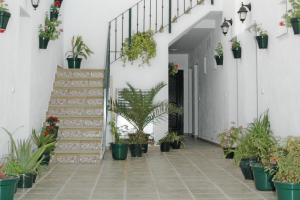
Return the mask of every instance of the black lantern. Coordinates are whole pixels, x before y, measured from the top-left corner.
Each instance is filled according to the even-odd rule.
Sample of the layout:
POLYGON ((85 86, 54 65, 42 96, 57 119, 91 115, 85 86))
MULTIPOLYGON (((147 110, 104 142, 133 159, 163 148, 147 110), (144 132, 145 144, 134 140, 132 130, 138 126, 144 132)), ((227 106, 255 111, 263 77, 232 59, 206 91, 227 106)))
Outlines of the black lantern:
POLYGON ((31 0, 31 3, 34 9, 35 11, 36 9, 39 5, 39 1, 41 0, 31 0))
POLYGON ((242 1, 242 4, 242 5, 239 10, 238 13, 241 21, 244 22, 247 16, 247 13, 251 11, 251 3, 250 3, 246 5, 245 6, 242 1))
POLYGON ((221 28, 222 30, 224 35, 226 35, 228 32, 230 25, 231 27, 233 23, 232 19, 228 20, 225 18, 224 17, 224 21, 222 25, 221 24, 221 28))

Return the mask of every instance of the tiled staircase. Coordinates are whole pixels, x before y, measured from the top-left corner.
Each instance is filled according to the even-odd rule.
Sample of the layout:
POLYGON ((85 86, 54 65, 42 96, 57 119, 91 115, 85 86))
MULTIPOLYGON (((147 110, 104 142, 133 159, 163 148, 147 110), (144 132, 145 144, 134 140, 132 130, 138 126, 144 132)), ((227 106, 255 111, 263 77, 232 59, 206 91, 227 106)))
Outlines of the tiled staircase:
POLYGON ((95 69, 64 69, 58 66, 55 82, 48 109, 47 116, 53 115, 58 117, 60 119, 58 140, 52 162, 65 163, 99 163, 102 156, 102 145, 101 141, 103 121, 103 70, 95 69))

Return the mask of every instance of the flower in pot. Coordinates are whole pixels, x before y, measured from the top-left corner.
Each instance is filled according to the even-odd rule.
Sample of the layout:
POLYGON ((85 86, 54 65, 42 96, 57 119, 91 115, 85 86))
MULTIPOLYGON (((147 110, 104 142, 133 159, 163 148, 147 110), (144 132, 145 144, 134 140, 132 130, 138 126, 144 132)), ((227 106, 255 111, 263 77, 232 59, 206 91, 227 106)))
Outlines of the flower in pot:
POLYGON ((135 132, 129 135, 130 150, 132 150, 133 146, 136 146, 136 148, 142 148, 141 145, 147 143, 147 138, 144 131, 145 127, 151 123, 161 120, 165 119, 168 113, 175 113, 180 111, 167 103, 169 102, 162 101, 158 101, 154 102, 155 97, 166 85, 165 83, 161 82, 146 92, 138 89, 127 83, 128 88, 124 88, 120 93, 120 98, 122 101, 111 100, 111 106, 110 111, 111 111, 121 116, 129 122, 134 128, 135 132))
POLYGON ((42 49, 47 49, 48 44, 50 40, 54 40, 58 39, 60 34, 62 31, 58 28, 61 23, 59 20, 56 20, 52 21, 49 19, 47 14, 46 14, 44 27, 43 25, 40 25, 39 32, 39 48, 42 49))
POLYGON ((130 41, 128 37, 123 44, 121 52, 121 56, 124 63, 128 62, 126 61, 132 62, 136 60, 141 59, 142 60, 142 64, 146 64, 145 63, 149 64, 149 61, 156 56, 156 43, 153 37, 154 33, 153 31, 148 31, 146 32, 139 32, 132 36, 130 41))
POLYGON ((170 132, 169 135, 173 142, 171 143, 171 147, 174 149, 180 149, 182 145, 183 147, 184 145, 184 136, 182 135, 180 135, 176 132, 170 132))
POLYGON ((59 126, 56 124, 60 122, 59 121, 58 117, 54 116, 51 116, 47 117, 46 121, 47 125, 45 129, 44 130, 46 135, 49 134, 53 135, 54 139, 57 139, 59 127, 59 126))
POLYGON ((160 148, 161 152, 169 152, 170 150, 171 144, 174 142, 173 133, 168 133, 168 134, 159 140, 160 148))
POLYGON ((288 27, 292 27, 294 32, 294 34, 300 34, 300 4, 298 0, 289 0, 289 1, 291 5, 292 9, 288 10, 287 15, 286 13, 283 17, 285 21, 286 26, 288 27))
POLYGON ((115 121, 110 121, 111 132, 114 139, 114 143, 111 144, 112 154, 113 159, 116 160, 126 160, 127 158, 128 150, 128 146, 127 141, 121 138, 120 137, 120 133, 119 129, 116 125, 115 121))
POLYGON ((287 139, 287 144, 283 151, 282 148, 277 154, 276 160, 277 164, 277 173, 275 174, 273 179, 276 189, 278 200, 296 200, 300 199, 300 138, 291 137, 287 139))
POLYGON ((214 55, 216 62, 216 64, 219 65, 223 65, 223 48, 222 43, 219 42, 215 50, 215 57, 214 55))
POLYGON ((11 200, 15 199, 14 198, 14 195, 19 178, 18 176, 9 176, 5 173, 4 169, 5 167, 4 165, 0 163, 0 199, 11 200))
POLYGON ((84 42, 82 38, 82 36, 73 36, 71 41, 72 49, 71 51, 67 52, 67 56, 68 66, 70 68, 80 68, 82 59, 83 58, 79 58, 82 57, 86 59, 93 53, 89 48, 84 42))
POLYGON ((231 127, 230 129, 223 132, 218 135, 219 141, 220 139, 220 144, 223 149, 224 153, 226 159, 233 159, 234 155, 234 151, 238 144, 238 142, 243 132, 244 128, 240 126, 241 127, 231 127))
POLYGON ((59 12, 61 4, 61 3, 60 1, 56 1, 51 5, 50 10, 50 19, 51 21, 56 20, 57 20, 59 16, 59 12))
POLYGON ((231 40, 232 44, 232 47, 231 47, 233 54, 234 58, 236 59, 241 58, 241 55, 242 51, 240 41, 238 41, 237 37, 235 37, 231 40))
POLYGON ((268 47, 268 35, 267 31, 262 28, 262 25, 258 24, 253 27, 253 29, 256 33, 256 38, 259 49, 267 49, 268 47))
POLYGON ((20 179, 18 183, 18 187, 21 188, 31 188, 33 183, 33 177, 37 170, 40 166, 41 162, 40 158, 46 150, 47 149, 54 145, 54 143, 51 143, 43 146, 33 151, 33 147, 32 142, 30 139, 15 141, 11 133, 5 129, 4 129, 7 134, 9 135, 11 143, 11 152, 9 156, 5 166, 5 170, 6 174, 10 175, 19 176, 20 179))
POLYGON ((7 7, 8 6, 5 2, 4 0, 0 0, 0 33, 1 33, 5 32, 7 25, 11 16, 11 15, 7 7))

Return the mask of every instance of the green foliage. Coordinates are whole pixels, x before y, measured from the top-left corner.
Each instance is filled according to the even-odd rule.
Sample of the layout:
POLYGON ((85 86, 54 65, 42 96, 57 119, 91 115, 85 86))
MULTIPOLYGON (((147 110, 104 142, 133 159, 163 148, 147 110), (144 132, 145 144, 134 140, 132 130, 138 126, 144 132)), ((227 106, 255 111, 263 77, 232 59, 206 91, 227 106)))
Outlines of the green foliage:
POLYGON ((150 59, 154 58, 156 55, 156 43, 153 37, 154 33, 152 31, 149 31, 145 32, 139 32, 132 36, 131 41, 130 43, 129 38, 127 38, 123 44, 121 55, 122 59, 124 63, 128 61, 131 62, 136 61, 134 60, 140 59, 142 60, 142 64, 146 64, 145 63, 149 64, 150 59))
POLYGON ((127 135, 129 136, 129 144, 147 144, 148 142, 148 135, 143 132, 137 132, 133 134, 131 134, 127 135))
POLYGON ((46 38, 50 40, 55 40, 59 38, 61 31, 59 28, 59 26, 61 23, 61 21, 57 20, 52 21, 48 18, 48 14, 46 14, 44 24, 45 22, 44 26, 42 25, 40 25, 39 32, 39 36, 42 37, 46 38))
POLYGON ((113 120, 109 122, 109 124, 111 128, 111 132, 114 139, 114 143, 117 144, 123 144, 127 142, 125 140, 120 138, 120 131, 118 127, 116 126, 116 122, 113 120))
POLYGON ((291 19, 294 18, 300 18, 300 4, 298 0, 289 0, 289 1, 291 5, 292 9, 288 10, 288 11, 283 17, 285 21, 285 23, 287 27, 291 27, 291 19))
POLYGON ((277 153, 277 157, 275 159, 277 163, 277 168, 278 170, 274 177, 274 180, 279 182, 288 183, 295 183, 299 184, 300 182, 300 138, 298 137, 289 137, 286 146, 284 149, 278 149, 280 150, 275 153, 277 153))
POLYGON ((268 36, 268 34, 266 30, 262 28, 262 25, 260 24, 256 24, 252 29, 255 33, 256 31, 257 36, 268 36))
POLYGON ((205 0, 197 0, 197 5, 201 5, 204 1, 205 0))
POLYGON ((159 144, 166 143, 173 143, 175 141, 174 138, 174 132, 171 132, 169 133, 165 136, 159 140, 159 144))
POLYGON ((86 59, 93 53, 90 49, 83 41, 83 40, 82 36, 73 36, 71 41, 72 49, 72 50, 67 52, 68 58, 75 58, 82 57, 86 59))
POLYGON ((230 128, 230 129, 223 132, 218 135, 218 137, 220 141, 220 145, 224 148, 232 148, 237 146, 238 144, 238 142, 243 133, 244 130, 243 127, 237 127, 239 128, 233 127, 230 128))
POLYGON ((5 12, 3 11, 8 12, 9 11, 7 7, 8 6, 5 2, 4 0, 0 0, 0 12, 5 12))
POLYGON ((48 144, 41 147, 34 151, 33 152, 33 147, 32 143, 30 139, 24 140, 19 140, 17 143, 14 139, 11 133, 7 130, 3 128, 3 130, 7 133, 10 138, 11 142, 11 152, 5 166, 5 170, 6 174, 11 175, 18 175, 33 172, 35 172, 40 165, 40 164, 42 160, 40 159, 45 151, 47 149, 54 145, 53 143, 48 144))
POLYGON ((231 41, 232 43, 232 50, 239 48, 241 48, 240 40, 239 42, 237 38, 238 37, 234 37, 234 39, 233 37, 231 41))
POLYGON ((216 55, 220 57, 221 56, 223 56, 223 47, 221 42, 220 41, 217 45, 216 49, 215 50, 216 55))
MULTIPOLYGON (((36 145, 39 148, 51 143, 55 144, 56 143, 56 139, 55 139, 53 134, 47 134, 47 132, 45 126, 39 134, 33 129, 32 132, 32 140, 36 145)), ((54 150, 54 145, 51 145, 51 147, 47 149, 46 148, 46 152, 50 152, 50 151, 54 150)))

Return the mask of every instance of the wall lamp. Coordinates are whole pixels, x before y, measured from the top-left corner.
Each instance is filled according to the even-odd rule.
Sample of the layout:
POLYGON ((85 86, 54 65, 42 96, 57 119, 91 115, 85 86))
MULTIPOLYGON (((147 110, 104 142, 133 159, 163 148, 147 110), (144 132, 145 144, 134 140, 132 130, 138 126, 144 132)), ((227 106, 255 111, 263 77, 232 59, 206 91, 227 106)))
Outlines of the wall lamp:
POLYGON ((225 18, 224 17, 224 21, 222 25, 221 24, 221 28, 222 30, 224 35, 226 35, 228 32, 230 25, 231 27, 233 23, 232 19, 228 20, 225 18))
POLYGON ((247 14, 247 13, 251 11, 251 3, 245 5, 242 1, 242 5, 239 10, 238 13, 241 21, 244 22, 246 20, 247 14))
POLYGON ((39 5, 39 1, 41 0, 31 0, 32 7, 33 7, 35 11, 36 9, 39 5))

